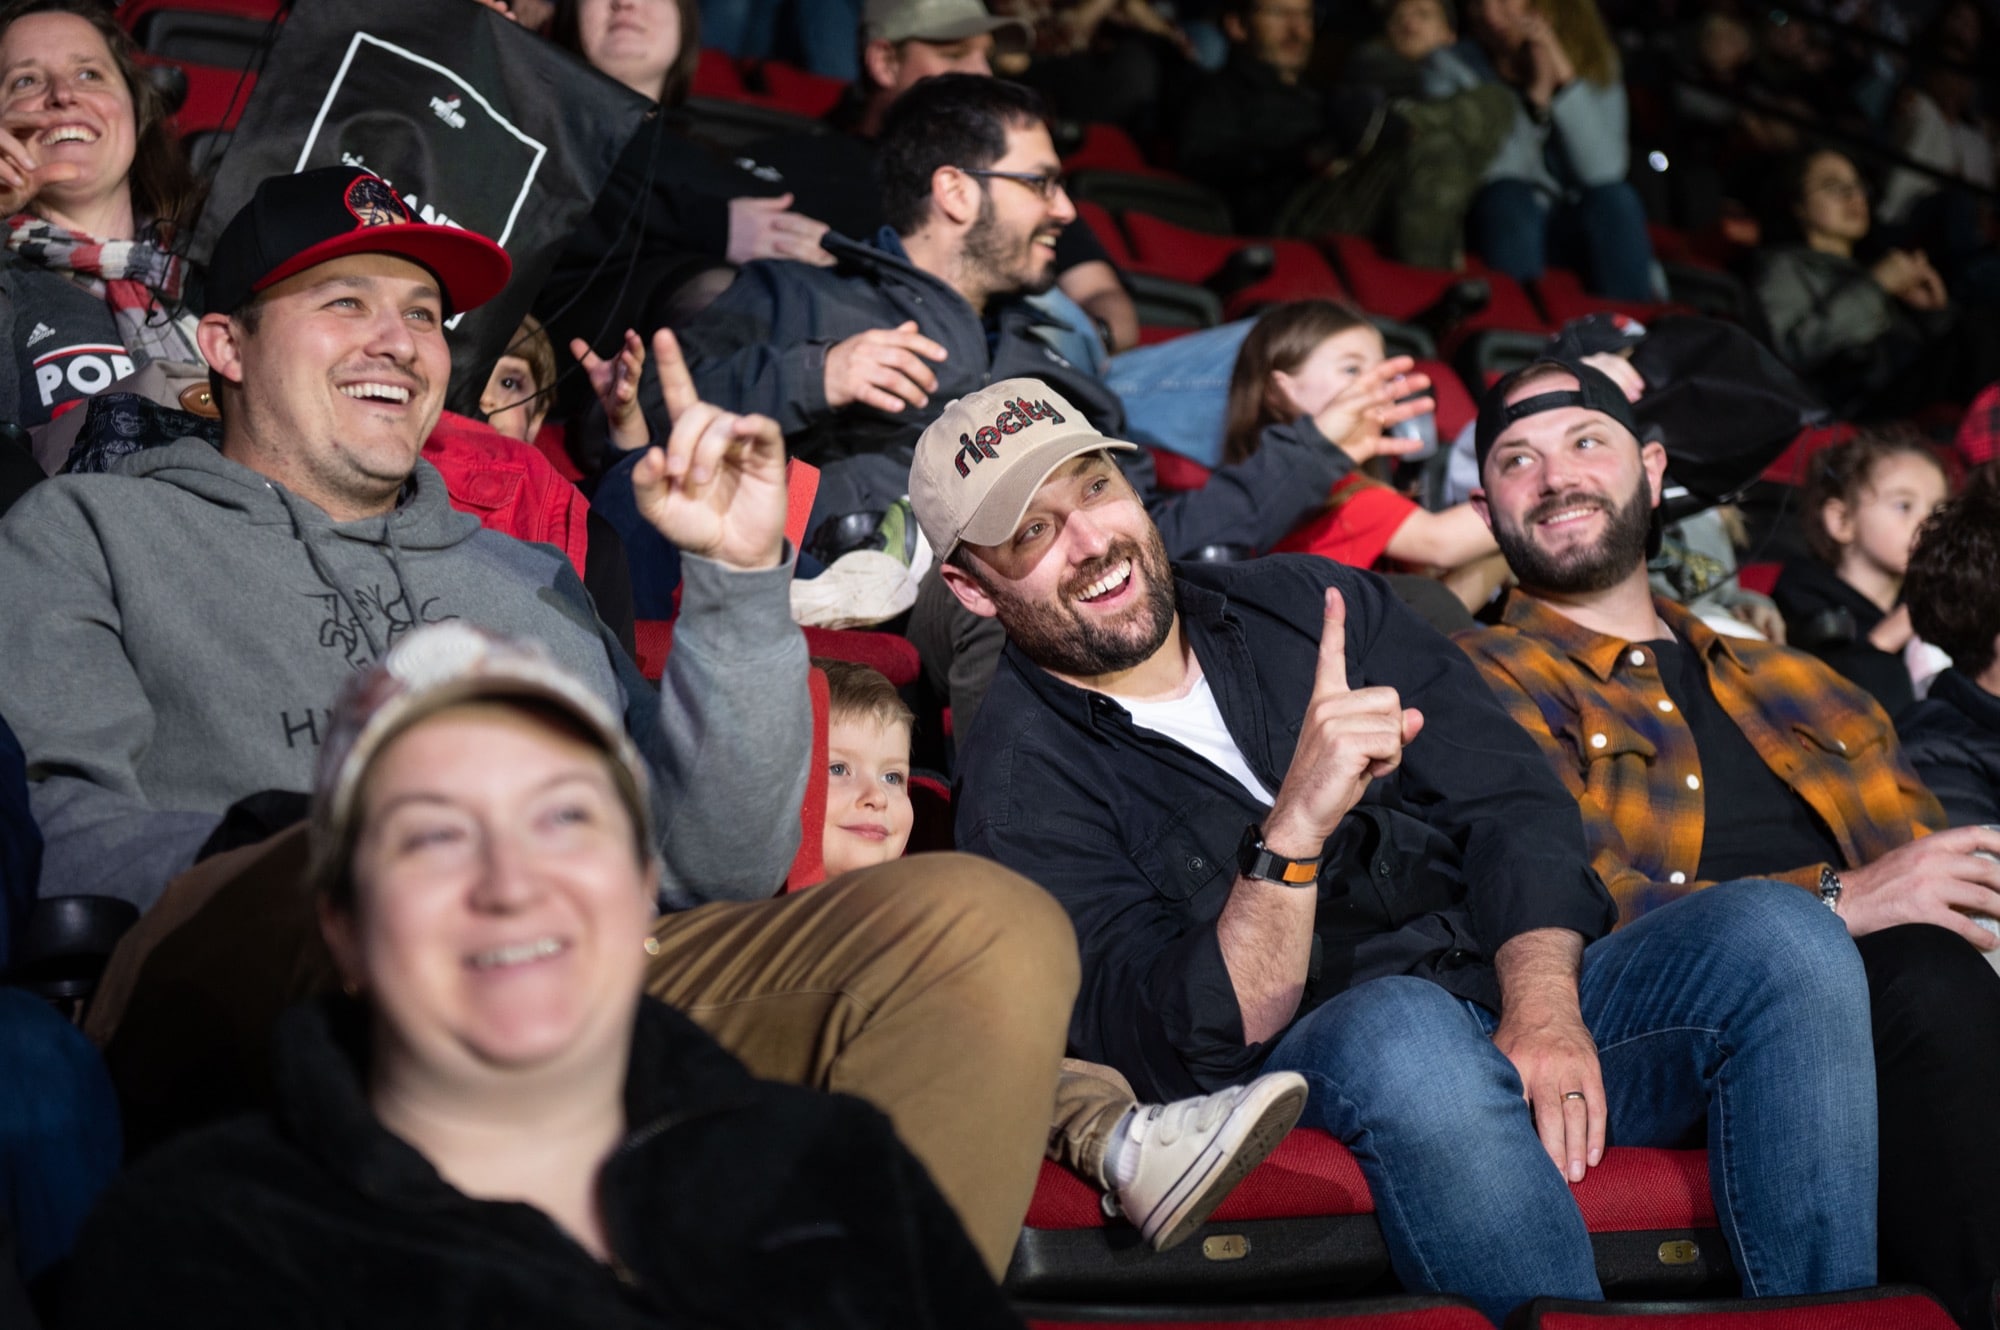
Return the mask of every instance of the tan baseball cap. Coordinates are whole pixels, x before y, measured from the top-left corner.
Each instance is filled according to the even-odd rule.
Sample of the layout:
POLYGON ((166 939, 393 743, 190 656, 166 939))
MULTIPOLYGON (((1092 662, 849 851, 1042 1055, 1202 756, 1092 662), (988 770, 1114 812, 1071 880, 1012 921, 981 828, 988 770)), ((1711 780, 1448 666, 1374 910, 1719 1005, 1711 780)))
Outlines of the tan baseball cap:
POLYGON ((1017 19, 992 15, 979 0, 867 0, 863 14, 863 35, 866 40, 950 42, 981 34, 1012 30, 1025 42, 1029 34, 1026 24, 1017 19))
POLYGON ((918 440, 911 471, 910 497, 922 530, 940 560, 948 558, 958 544, 997 545, 1010 537, 1041 484, 1065 461, 1094 450, 1135 450, 1135 444, 1109 439, 1094 428, 1076 408, 1038 379, 1017 378, 1002 381, 949 404, 918 440))

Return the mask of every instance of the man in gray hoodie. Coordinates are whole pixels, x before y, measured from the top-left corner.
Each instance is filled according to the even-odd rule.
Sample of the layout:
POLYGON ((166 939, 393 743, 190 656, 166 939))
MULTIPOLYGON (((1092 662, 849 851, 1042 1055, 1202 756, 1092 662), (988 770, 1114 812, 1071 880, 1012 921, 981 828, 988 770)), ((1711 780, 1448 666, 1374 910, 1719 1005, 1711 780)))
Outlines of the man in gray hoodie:
MULTIPOLYGON (((418 453, 440 413, 450 369, 444 322, 502 289, 511 267, 498 245, 460 229, 417 224, 387 184, 366 171, 330 168, 265 181, 219 239, 198 334, 223 414, 221 449, 188 438, 133 455, 108 474, 59 477, 36 488, 0 522, 0 708, 27 750, 33 811, 46 841, 42 895, 111 894, 149 910, 210 850, 231 813, 278 808, 307 788, 336 687, 415 625, 456 618, 542 644, 619 710, 653 773, 664 871, 649 990, 688 1011, 759 1074, 854 1091, 883 1107, 957 1208, 996 1275, 1004 1266, 1037 1172, 1077 973, 1073 940, 1059 908, 1032 884, 982 861, 925 859, 855 874, 813 894, 770 901, 795 853, 812 739, 804 641, 789 617, 784 445, 774 422, 700 403, 670 334, 654 344, 670 427, 633 476, 639 512, 683 552, 684 600, 661 691, 655 693, 616 644, 562 553, 489 532, 448 505, 440 476, 418 453)), ((197 976, 242 1028, 249 975, 280 942, 213 908, 201 917, 224 932, 220 974, 197 976)))

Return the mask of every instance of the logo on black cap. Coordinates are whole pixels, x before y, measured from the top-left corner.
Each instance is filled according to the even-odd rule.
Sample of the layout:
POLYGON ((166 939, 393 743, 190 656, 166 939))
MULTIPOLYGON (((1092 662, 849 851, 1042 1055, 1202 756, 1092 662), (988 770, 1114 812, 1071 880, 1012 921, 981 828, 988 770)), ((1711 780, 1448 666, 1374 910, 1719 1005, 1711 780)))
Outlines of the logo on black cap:
POLYGON ((386 182, 370 173, 357 176, 346 190, 344 200, 348 211, 364 226, 379 226, 411 223, 412 219, 407 209, 386 182))

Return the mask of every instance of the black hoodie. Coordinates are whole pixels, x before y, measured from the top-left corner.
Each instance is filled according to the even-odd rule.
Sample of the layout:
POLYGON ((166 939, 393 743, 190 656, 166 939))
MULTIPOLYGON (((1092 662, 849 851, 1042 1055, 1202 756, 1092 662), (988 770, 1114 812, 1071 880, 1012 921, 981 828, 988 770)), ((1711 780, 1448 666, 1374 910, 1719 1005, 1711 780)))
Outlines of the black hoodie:
POLYGON ((625 1090, 629 1135, 598 1173, 597 1188, 614 1262, 599 1263, 540 1210, 524 1203, 476 1200, 453 1188, 419 1152, 380 1125, 365 1098, 366 1014, 356 1002, 335 998, 287 1013, 276 1054, 276 1118, 246 1118, 179 1139, 145 1160, 116 1183, 86 1227, 58 1296, 57 1330, 279 1330, 296 1327, 640 1330, 645 1327, 1019 1327, 944 1199, 880 1113, 854 1099, 756 1080, 683 1015, 642 998, 625 1090))

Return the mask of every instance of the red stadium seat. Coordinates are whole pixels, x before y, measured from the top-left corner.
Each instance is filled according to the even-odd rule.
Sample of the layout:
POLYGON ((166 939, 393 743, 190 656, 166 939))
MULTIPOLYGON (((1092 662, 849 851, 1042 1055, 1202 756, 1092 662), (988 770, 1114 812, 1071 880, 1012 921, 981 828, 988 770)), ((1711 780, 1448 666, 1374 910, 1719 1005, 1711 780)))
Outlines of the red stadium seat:
POLYGON ((1820 451, 1847 441, 1856 435, 1856 426, 1845 421, 1803 430, 1779 456, 1765 468, 1760 479, 1786 485, 1801 486, 1805 484, 1812 458, 1820 451))
POLYGON ((1462 429, 1477 416, 1477 403, 1456 372, 1442 361, 1419 359, 1415 369, 1431 377, 1438 437, 1442 447, 1447 447, 1462 429))
POLYGON ((1123 129, 1108 123, 1092 122, 1085 125, 1080 143, 1061 160, 1066 172, 1092 170, 1154 176, 1175 179, 1174 173, 1160 168, 1148 161, 1137 145, 1123 129))
POLYGON ((1253 284, 1230 294, 1225 301, 1225 315, 1237 319, 1265 304, 1307 298, 1343 299, 1347 292, 1324 257, 1305 241, 1224 236, 1194 230, 1139 212, 1127 212, 1122 219, 1125 234, 1129 237, 1134 269, 1175 280, 1201 284, 1214 277, 1235 254, 1253 246, 1267 246, 1275 259, 1271 272, 1253 284))
POLYGON ((829 789, 829 747, 830 701, 828 678, 822 670, 814 668, 809 671, 809 687, 813 717, 813 736, 807 787, 801 808, 801 843, 785 879, 784 892, 790 893, 819 884, 826 877, 823 840, 829 789))
MULTIPOLYGON (((1165 1253, 1151 1252, 1130 1226, 1106 1220, 1095 1189, 1059 1165, 1045 1162, 1006 1281, 1009 1291, 1028 1298, 1149 1299, 1186 1296, 1258 1295, 1278 1290, 1360 1288, 1387 1275, 1388 1260, 1361 1169, 1346 1148, 1324 1132, 1297 1129, 1229 1195, 1193 1239, 1165 1253)), ((1706 1152, 1613 1147, 1601 1165, 1572 1190, 1591 1235, 1605 1286, 1695 1292, 1728 1285, 1731 1269, 1708 1192, 1706 1152)))
POLYGON ((845 81, 805 70, 776 60, 767 60, 747 67, 743 72, 744 86, 752 96, 769 105, 809 119, 817 120, 829 113, 840 99, 847 86, 845 81))
POLYGON ((750 100, 735 58, 727 53, 715 48, 704 48, 700 51, 690 87, 690 96, 730 101, 750 100))
POLYGON ((1599 313, 1623 314, 1644 323, 1670 312, 1683 312, 1663 303, 1612 300, 1586 292, 1580 277, 1572 271, 1550 267, 1532 285, 1532 291, 1548 321, 1559 326, 1573 319, 1599 313))
POLYGON ((1737 570, 1737 581, 1743 589, 1769 596, 1782 570, 1782 564, 1777 562, 1752 562, 1743 564, 1737 570))
POLYGON ((1117 220, 1109 210, 1094 202, 1083 200, 1075 203, 1080 223, 1087 226, 1116 267, 1124 269, 1133 267, 1133 255, 1126 237, 1117 220))
POLYGON ((1545 337, 1555 329, 1545 320, 1518 281, 1473 262, 1464 273, 1417 267, 1386 258, 1363 236, 1332 234, 1322 239, 1350 294, 1366 312, 1406 323, 1435 304, 1453 284, 1475 276, 1487 282, 1491 295, 1486 307, 1449 330, 1437 350, 1454 364, 1467 382, 1525 363, 1541 351, 1545 337))
POLYGON ((1486 279, 1493 294, 1487 308, 1465 321, 1464 330, 1498 329, 1543 334, 1553 331, 1519 283, 1511 278, 1475 264, 1464 273, 1411 266, 1383 256, 1369 240, 1361 236, 1334 234, 1323 239, 1352 295, 1365 311, 1404 321, 1428 308, 1454 283, 1472 276, 1486 279))
POLYGON ((188 84, 187 97, 173 119, 178 133, 184 136, 234 128, 240 118, 257 81, 255 74, 239 69, 226 69, 179 62, 188 84))
POLYGON ((1157 484, 1161 490, 1176 492, 1198 490, 1205 487, 1212 473, 1211 468, 1169 449, 1155 448, 1150 450, 1153 455, 1157 484))

